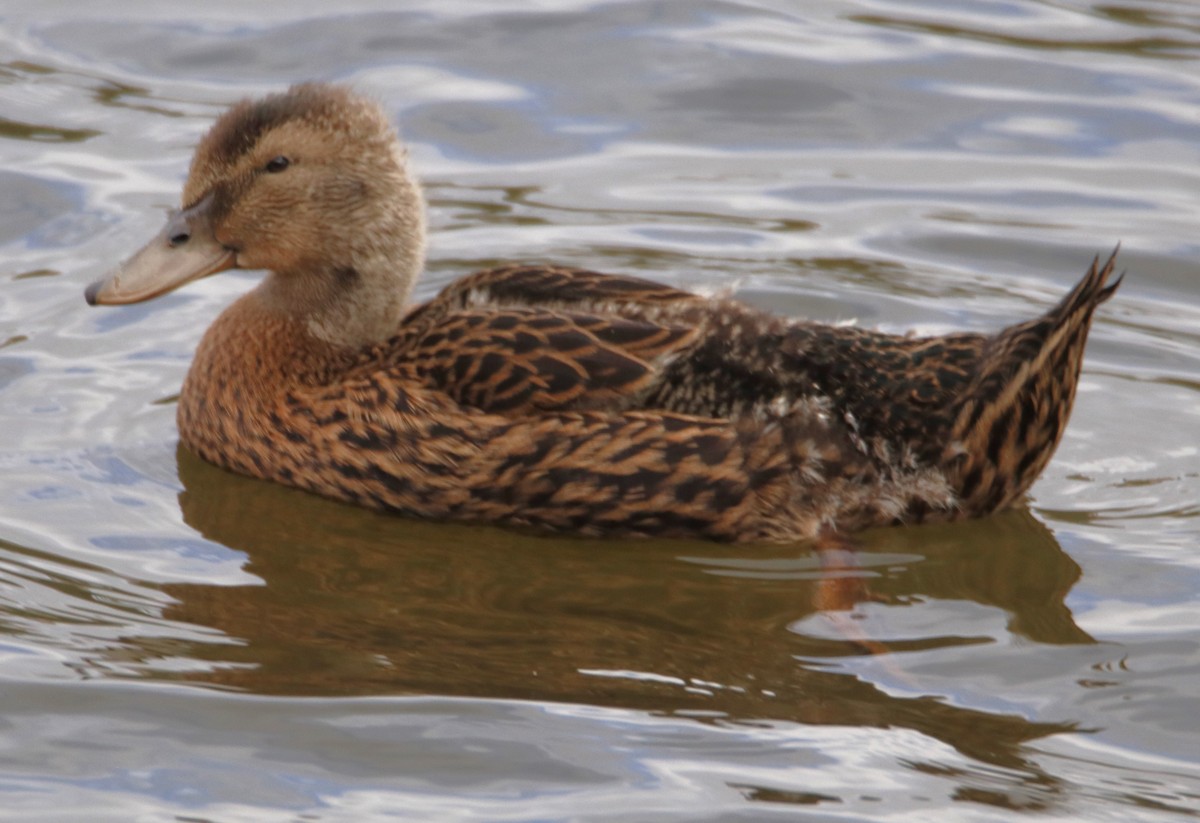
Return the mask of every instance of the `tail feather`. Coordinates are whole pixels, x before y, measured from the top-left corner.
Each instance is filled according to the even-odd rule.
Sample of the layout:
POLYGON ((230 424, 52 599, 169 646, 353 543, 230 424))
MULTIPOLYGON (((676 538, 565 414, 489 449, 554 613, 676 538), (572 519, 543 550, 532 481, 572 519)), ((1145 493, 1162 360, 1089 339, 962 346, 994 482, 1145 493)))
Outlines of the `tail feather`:
POLYGON ((1072 407, 1087 337, 1095 309, 1113 296, 1123 279, 1124 272, 1111 282, 1119 245, 1102 266, 1097 255, 1086 275, 1055 307, 1040 317, 1002 331, 986 347, 979 370, 960 399, 950 448, 944 456, 964 514, 976 515, 1004 508, 1025 493, 1049 460, 1060 439, 1072 407))
POLYGON ((1068 293, 1050 314, 1064 317, 1081 309, 1093 310, 1113 296, 1127 273, 1123 270, 1111 284, 1106 285, 1114 270, 1116 259, 1121 248, 1118 243, 1104 265, 1100 266, 1099 254, 1095 257, 1089 270, 1076 286, 1068 293))

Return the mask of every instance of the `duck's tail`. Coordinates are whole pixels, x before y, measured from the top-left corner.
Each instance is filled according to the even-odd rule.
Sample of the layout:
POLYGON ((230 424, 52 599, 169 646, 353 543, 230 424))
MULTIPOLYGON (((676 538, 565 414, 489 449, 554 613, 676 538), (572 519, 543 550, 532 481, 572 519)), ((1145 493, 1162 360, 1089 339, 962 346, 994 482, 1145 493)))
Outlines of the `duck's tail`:
POLYGON ((952 484, 957 490, 963 515, 974 516, 1005 508, 1025 492, 1047 464, 1061 438, 1072 407, 1085 346, 1095 309, 1113 295, 1124 277, 1124 272, 1110 284, 1119 245, 1102 267, 1097 256, 1087 274, 1058 305, 1039 318, 1005 329, 988 343, 970 386, 961 396, 945 461, 952 484))

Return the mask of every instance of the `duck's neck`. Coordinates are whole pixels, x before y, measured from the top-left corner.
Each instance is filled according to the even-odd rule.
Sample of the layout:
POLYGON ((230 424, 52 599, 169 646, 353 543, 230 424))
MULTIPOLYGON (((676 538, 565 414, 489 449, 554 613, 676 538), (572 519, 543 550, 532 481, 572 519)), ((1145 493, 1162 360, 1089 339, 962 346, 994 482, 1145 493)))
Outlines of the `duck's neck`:
POLYGON ((414 282, 420 270, 421 260, 398 260, 391 256, 381 256, 373 261, 360 259, 321 271, 297 273, 270 273, 253 294, 253 298, 266 312, 296 320, 314 339, 338 348, 356 349, 385 340, 395 334, 408 304, 414 282))

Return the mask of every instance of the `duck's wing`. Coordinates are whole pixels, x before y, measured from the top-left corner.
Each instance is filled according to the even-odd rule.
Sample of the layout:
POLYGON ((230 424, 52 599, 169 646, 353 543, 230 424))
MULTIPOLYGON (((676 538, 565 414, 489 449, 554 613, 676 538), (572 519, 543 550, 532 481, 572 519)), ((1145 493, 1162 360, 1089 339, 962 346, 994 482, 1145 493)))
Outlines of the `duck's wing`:
MULTIPOLYGON (((516 265, 483 270, 450 284, 432 300, 413 309, 404 320, 403 328, 440 328, 471 312, 536 311, 569 318, 575 328, 598 338, 602 346, 590 349, 572 341, 567 347, 547 346, 556 354, 579 351, 592 361, 615 362, 602 349, 616 350, 616 361, 640 360, 640 368, 620 368, 616 373, 630 376, 619 388, 620 408, 639 408, 719 418, 739 417, 805 394, 808 384, 787 387, 787 375, 779 369, 784 321, 725 297, 706 297, 642 279, 567 267, 516 265)), ((581 378, 564 380, 567 392, 534 392, 532 405, 521 399, 527 384, 514 396, 514 408, 540 407, 549 400, 551 409, 608 408, 615 382, 579 360, 571 370, 581 378), (583 389, 587 382, 595 391, 583 389)), ((490 409, 497 400, 474 398, 490 409)))
POLYGON ((655 384, 664 366, 693 347, 699 334, 697 329, 618 317, 530 308, 488 309, 473 308, 442 313, 436 323, 417 324, 390 359, 397 380, 411 381, 444 393, 461 405, 510 417, 537 412, 593 409, 614 410, 635 408, 655 384))

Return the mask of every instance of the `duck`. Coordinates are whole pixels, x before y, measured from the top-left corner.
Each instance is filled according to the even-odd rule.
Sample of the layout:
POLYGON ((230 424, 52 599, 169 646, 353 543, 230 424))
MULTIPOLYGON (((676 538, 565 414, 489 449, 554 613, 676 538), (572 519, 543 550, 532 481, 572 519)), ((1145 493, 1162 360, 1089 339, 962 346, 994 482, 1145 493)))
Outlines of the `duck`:
POLYGON ((466 275, 419 305, 409 300, 425 265, 426 225, 424 197, 396 131, 380 104, 345 85, 310 82, 231 106, 198 143, 177 209, 154 239, 84 292, 89 305, 137 304, 226 269, 265 270, 265 278, 224 310, 203 335, 179 395, 176 424, 183 447, 225 469, 357 505, 413 517, 483 523, 583 535, 695 538, 732 542, 792 543, 874 527, 980 517, 1018 504, 1049 461, 1067 426, 1094 312, 1115 293, 1124 275, 1113 278, 1117 250, 1102 264, 1098 255, 1077 285, 1046 313, 995 332, 916 336, 779 316, 724 295, 706 296, 636 277, 547 264, 507 264, 466 275))

